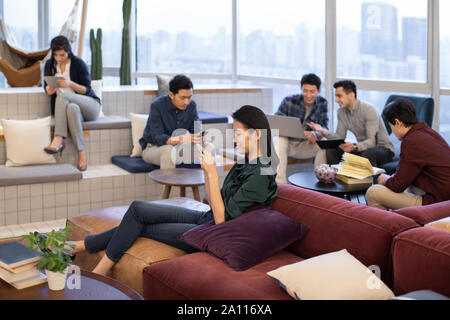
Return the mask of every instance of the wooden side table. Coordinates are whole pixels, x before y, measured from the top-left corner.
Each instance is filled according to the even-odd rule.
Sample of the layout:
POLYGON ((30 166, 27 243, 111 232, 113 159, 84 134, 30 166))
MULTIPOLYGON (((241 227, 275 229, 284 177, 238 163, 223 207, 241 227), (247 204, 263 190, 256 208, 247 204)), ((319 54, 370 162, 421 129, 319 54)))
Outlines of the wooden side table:
POLYGON ((122 283, 114 279, 84 270, 81 270, 80 289, 70 289, 66 288, 60 291, 52 291, 48 289, 48 282, 19 290, 0 279, 0 300, 143 300, 142 296, 133 289, 122 283))
POLYGON ((165 186, 164 188, 163 199, 167 199, 169 198, 172 187, 180 187, 180 196, 185 198, 186 194, 186 187, 191 187, 193 191, 194 196, 194 200, 201 201, 198 187, 205 184, 203 172, 201 169, 199 169, 173 168, 175 169, 161 169, 155 170, 149 173, 149 177, 156 182, 165 186))

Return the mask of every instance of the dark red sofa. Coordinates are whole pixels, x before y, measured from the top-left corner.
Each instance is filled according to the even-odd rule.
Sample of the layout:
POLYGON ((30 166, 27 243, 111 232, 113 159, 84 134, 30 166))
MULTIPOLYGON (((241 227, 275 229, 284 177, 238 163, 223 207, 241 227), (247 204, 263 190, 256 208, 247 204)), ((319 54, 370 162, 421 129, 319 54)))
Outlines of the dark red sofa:
POLYGON ((274 280, 266 276, 267 272, 282 266, 327 253, 346 249, 366 266, 377 265, 381 270, 381 279, 398 295, 415 290, 430 289, 450 297, 450 233, 423 227, 411 218, 403 216, 397 213, 382 211, 319 193, 287 185, 279 185, 279 194, 273 205, 274 209, 306 225, 310 229, 305 238, 246 271, 237 272, 226 265, 223 261, 208 253, 202 252, 193 253, 157 263, 145 268, 143 272, 144 299, 247 300, 292 299, 274 280), (424 270, 423 263, 428 266, 424 270))

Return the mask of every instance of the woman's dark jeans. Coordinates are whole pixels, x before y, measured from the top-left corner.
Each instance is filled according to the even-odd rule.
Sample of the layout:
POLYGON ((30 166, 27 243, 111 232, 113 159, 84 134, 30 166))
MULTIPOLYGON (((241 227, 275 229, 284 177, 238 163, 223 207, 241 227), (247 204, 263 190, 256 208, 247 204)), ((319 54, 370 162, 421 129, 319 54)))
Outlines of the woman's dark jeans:
POLYGON ((86 237, 85 242, 86 250, 90 253, 94 253, 106 249, 106 254, 108 258, 114 262, 118 262, 122 256, 132 245, 138 237, 143 237, 162 242, 190 253, 198 250, 177 239, 183 233, 199 225, 207 222, 213 220, 212 211, 205 212, 188 209, 183 207, 140 201, 134 201, 130 206, 123 218, 119 226, 99 234, 86 237))

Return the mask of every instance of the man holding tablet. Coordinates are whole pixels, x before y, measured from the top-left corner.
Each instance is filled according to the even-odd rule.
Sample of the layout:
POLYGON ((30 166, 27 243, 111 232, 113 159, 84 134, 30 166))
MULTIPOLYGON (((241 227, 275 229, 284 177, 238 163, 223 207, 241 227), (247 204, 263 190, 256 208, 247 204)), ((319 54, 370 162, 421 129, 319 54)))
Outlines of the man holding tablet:
POLYGON ((349 80, 344 80, 334 84, 336 101, 340 107, 338 111, 338 123, 336 133, 332 134, 325 130, 321 124, 312 122, 308 123, 309 128, 321 133, 327 139, 345 139, 347 135, 347 130, 353 132, 356 137, 358 142, 355 144, 349 142, 345 142, 339 145, 338 148, 322 149, 318 154, 326 154, 326 159, 328 164, 335 164, 339 163, 344 152, 352 153, 367 158, 371 162, 372 166, 378 167, 392 160, 395 150, 393 145, 389 138, 387 131, 383 122, 374 107, 357 99, 357 91, 355 83, 349 80))
MULTIPOLYGON (((296 117, 300 119, 300 125, 304 131, 305 139, 293 138, 289 138, 285 136, 274 137, 274 146, 279 155, 280 163, 277 170, 276 182, 280 184, 287 183, 286 173, 288 156, 292 156, 301 159, 307 159, 315 156, 320 149, 316 142, 322 138, 320 133, 310 128, 306 123, 313 122, 317 123, 322 127, 328 127, 328 105, 327 100, 319 95, 321 86, 321 80, 316 74, 306 74, 301 80, 301 94, 297 94, 289 96, 284 99, 275 115, 280 116, 296 117)), ((325 158, 321 159, 316 156, 315 164, 318 165, 325 162, 325 158)))

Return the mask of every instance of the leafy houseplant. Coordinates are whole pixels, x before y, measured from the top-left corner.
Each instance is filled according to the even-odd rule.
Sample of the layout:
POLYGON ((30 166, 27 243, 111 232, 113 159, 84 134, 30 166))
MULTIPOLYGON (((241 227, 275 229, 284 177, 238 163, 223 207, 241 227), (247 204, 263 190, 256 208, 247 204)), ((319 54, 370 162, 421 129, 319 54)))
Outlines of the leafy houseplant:
POLYGON ((96 37, 93 29, 90 30, 90 38, 91 60, 91 86, 97 96, 101 101, 102 97, 102 83, 103 71, 102 48, 101 49, 102 42, 102 29, 101 28, 97 29, 96 37))
POLYGON ((122 37, 122 50, 120 72, 120 85, 131 85, 131 69, 130 46, 130 24, 131 16, 132 0, 123 0, 123 19, 124 23, 122 37))
POLYGON ((91 80, 101 80, 103 75, 102 51, 101 44, 102 46, 102 29, 101 28, 97 29, 96 37, 93 29, 90 30, 90 38, 91 60, 91 80))
POLYGON ((45 269, 50 290, 60 290, 64 289, 67 270, 68 265, 72 264, 72 253, 66 248, 75 249, 74 245, 67 241, 67 237, 71 235, 68 231, 73 227, 69 226, 58 231, 52 230, 48 235, 44 235, 38 232, 30 233, 21 237, 29 241, 29 245, 28 246, 30 250, 37 249, 41 251, 40 261, 36 266, 37 270, 45 269), (58 276, 59 273, 59 284, 52 283, 54 276, 58 276))

